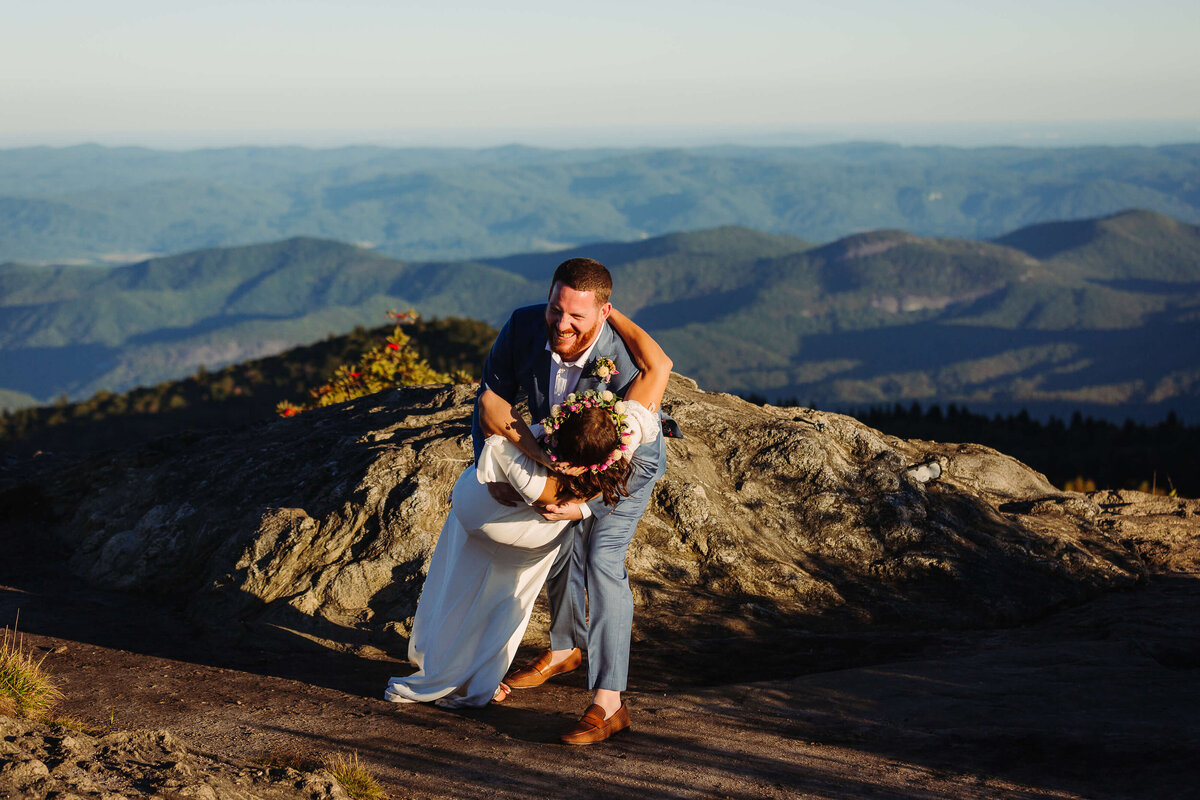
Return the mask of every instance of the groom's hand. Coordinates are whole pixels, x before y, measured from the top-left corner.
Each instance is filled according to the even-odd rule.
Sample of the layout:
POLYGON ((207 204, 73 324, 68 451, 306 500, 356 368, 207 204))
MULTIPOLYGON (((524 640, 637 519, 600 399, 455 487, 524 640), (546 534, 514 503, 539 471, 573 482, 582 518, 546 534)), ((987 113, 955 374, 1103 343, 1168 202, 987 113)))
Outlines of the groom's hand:
POLYGON ((575 520, 579 520, 583 518, 582 512, 578 503, 565 503, 561 504, 547 504, 540 512, 545 519, 552 521, 575 520))
POLYGON ((503 482, 490 482, 486 484, 489 493, 496 502, 506 506, 515 506, 522 502, 521 496, 509 483, 503 482))

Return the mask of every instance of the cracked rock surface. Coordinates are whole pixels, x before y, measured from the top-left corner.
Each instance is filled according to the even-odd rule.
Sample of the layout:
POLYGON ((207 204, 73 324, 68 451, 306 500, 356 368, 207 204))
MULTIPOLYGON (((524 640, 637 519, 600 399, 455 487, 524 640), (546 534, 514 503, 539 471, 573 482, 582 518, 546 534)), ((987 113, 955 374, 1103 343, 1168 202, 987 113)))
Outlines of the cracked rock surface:
MULTIPOLYGON (((869 428, 849 417, 799 408, 758 407, 729 395, 702 392, 689 379, 674 376, 665 403, 686 436, 669 442, 669 465, 628 553, 637 609, 635 638, 735 637, 778 628, 824 630, 858 624, 926 628, 1010 625, 1142 580, 1146 572, 1141 554, 1095 520, 1100 507, 1082 495, 1057 492, 1037 471, 986 447, 899 440, 869 428), (932 463, 942 470, 936 480, 918 466, 932 463)), ((181 596, 192 619, 220 636, 242 639, 287 634, 346 649, 372 648, 402 653, 428 563, 448 509, 452 484, 471 459, 469 432, 472 386, 399 389, 230 434, 172 440, 59 476, 50 492, 58 514, 53 532, 74 573, 94 586, 181 596)), ((545 620, 539 614, 530 636, 541 636, 545 620)))

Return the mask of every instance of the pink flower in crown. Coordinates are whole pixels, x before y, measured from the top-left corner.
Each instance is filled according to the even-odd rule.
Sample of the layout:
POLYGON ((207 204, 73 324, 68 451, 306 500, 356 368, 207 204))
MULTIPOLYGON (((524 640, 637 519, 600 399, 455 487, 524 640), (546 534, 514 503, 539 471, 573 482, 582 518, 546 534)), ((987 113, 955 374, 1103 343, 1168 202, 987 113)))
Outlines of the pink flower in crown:
POLYGON ((599 357, 591 362, 585 376, 596 378, 602 382, 608 382, 614 376, 619 374, 615 363, 611 358, 603 357, 599 357))
POLYGON ((624 403, 611 392, 589 389, 581 392, 568 394, 563 404, 553 406, 550 410, 550 414, 542 420, 544 432, 540 438, 540 442, 552 461, 558 461, 557 451, 558 445, 557 437, 551 434, 552 430, 556 432, 567 417, 588 408, 602 408, 607 410, 616 426, 621 443, 604 462, 587 466, 586 469, 593 472, 604 472, 622 457, 622 451, 628 451, 628 445, 623 441, 632 435, 627 420, 624 403))

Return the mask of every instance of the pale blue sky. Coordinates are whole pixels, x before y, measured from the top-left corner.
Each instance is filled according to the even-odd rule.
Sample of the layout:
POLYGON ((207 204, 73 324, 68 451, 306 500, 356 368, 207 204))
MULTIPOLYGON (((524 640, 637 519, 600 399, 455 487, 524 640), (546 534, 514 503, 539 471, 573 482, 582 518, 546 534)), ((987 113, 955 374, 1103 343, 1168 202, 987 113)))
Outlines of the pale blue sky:
POLYGON ((995 0, 987 4, 938 0, 809 2, 624 2, 588 5, 511 0, 507 3, 459 2, 440 10, 428 3, 367 0, 312 0, 175 3, 165 0, 42 0, 36 3, 7 3, 0 26, 0 146, 87 141, 114 143, 427 143, 576 142, 626 144, 641 138, 752 138, 796 132, 917 130, 1018 123, 1048 136, 1082 122, 1111 121, 1115 129, 1152 119, 1200 139, 1200 3, 1159 0, 995 0))

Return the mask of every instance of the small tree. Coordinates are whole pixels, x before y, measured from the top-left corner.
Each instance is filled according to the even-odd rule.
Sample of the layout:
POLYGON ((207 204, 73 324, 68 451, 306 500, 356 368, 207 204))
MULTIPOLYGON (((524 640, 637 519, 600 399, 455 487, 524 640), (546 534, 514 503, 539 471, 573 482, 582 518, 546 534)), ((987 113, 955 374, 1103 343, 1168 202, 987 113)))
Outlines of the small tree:
POLYGON ((276 411, 283 416, 289 417, 308 409, 336 404, 394 387, 437 383, 470 382, 470 377, 460 372, 452 376, 435 370, 417 353, 403 327, 418 319, 414 311, 388 313, 395 320, 397 324, 384 342, 364 352, 354 365, 339 365, 328 382, 309 391, 312 401, 300 406, 287 401, 277 404, 276 411))

